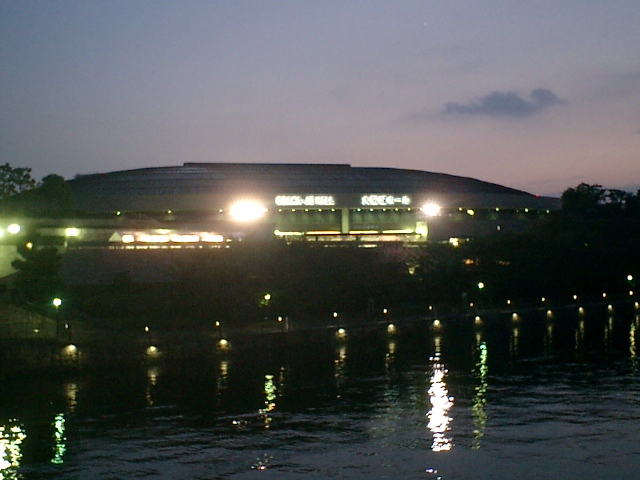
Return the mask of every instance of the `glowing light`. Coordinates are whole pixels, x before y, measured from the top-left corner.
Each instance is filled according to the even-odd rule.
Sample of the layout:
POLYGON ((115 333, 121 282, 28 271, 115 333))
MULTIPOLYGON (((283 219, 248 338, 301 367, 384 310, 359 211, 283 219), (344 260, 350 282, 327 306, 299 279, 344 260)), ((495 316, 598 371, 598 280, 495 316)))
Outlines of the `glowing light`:
POLYGON ((389 324, 387 327, 387 329, 388 333, 392 334, 396 332, 396 326, 393 324, 389 324))
POLYGON ((468 209, 466 213, 470 216, 474 216, 475 215, 475 211, 471 209, 468 209))
MULTIPOLYGON (((339 235, 341 232, 337 230, 314 230, 312 231, 307 231, 306 234, 309 235, 339 235)), ((288 234, 294 234, 298 232, 288 232, 290 233, 284 232, 288 234)), ((302 234, 302 232, 299 233, 302 234)))
POLYGON ((269 301, 271 299, 271 295, 267 293, 267 294, 264 295, 264 300, 269 301))
POLYGON ((333 312, 333 317, 336 318, 338 317, 338 313, 337 312, 333 312))
POLYGON ((125 234, 123 235, 122 236, 122 242, 125 243, 132 243, 136 240, 135 239, 134 235, 130 234, 125 234))
POLYGON ((517 313, 513 313, 512 316, 512 318, 514 321, 519 319, 519 317, 517 313))
POLYGON ((424 205, 423 204, 422 210, 425 214, 426 215, 430 217, 435 217, 439 215, 441 208, 440 206, 434 203, 428 203, 424 205))
POLYGON ((338 338, 342 338, 346 337, 346 330, 343 328, 339 328, 336 334, 338 338))
POLYGON ((541 301, 544 303, 546 300, 546 298, 544 297, 542 297, 541 301))
POLYGON ((137 236, 137 241, 144 243, 167 243, 170 241, 170 237, 165 234, 141 234, 137 236))
POLYGON ((610 303, 607 307, 608 311, 613 311, 613 307, 610 303))
POLYGON ((77 349, 76 345, 72 344, 70 344, 63 348, 63 354, 70 356, 73 356, 77 353, 77 349))
POLYGON ((8 233, 12 234, 16 234, 20 232, 21 230, 21 229, 20 225, 16 224, 12 224, 7 227, 7 229, 8 233))
POLYGON ((53 306, 57 308, 57 307, 61 306, 62 302, 63 301, 59 298, 54 298, 52 302, 53 306))
POLYGON ((603 298, 606 298, 607 296, 606 292, 605 294, 604 292, 602 295, 603 298))
POLYGON ((477 287, 480 289, 484 289, 485 287, 485 286, 484 282, 478 282, 477 287))
POLYGON ((211 243, 221 243, 225 240, 223 236, 219 234, 214 234, 205 232, 200 235, 200 238, 202 242, 211 243))
POLYGON ((79 229, 72 227, 65 229, 65 236, 68 237, 77 237, 79 234, 79 229))
POLYGON ((578 298, 578 296, 577 295, 573 295, 573 300, 577 300, 578 298))
POLYGON ((580 314, 584 314, 584 309, 583 307, 579 307, 578 311, 579 311, 580 314))
POLYGON ((157 347, 155 346, 149 346, 146 351, 146 354, 151 357, 155 357, 159 355, 159 351, 157 347))
POLYGON ((438 328, 442 325, 441 324, 440 320, 436 319, 433 322, 433 326, 434 328, 438 328))
POLYGON ((239 222, 248 222, 257 220, 264 216, 266 209, 258 202, 245 200, 247 201, 241 201, 234 204, 230 207, 230 214, 232 219, 239 222))
POLYGON ((225 349, 229 348, 230 344, 227 339, 220 339, 218 343, 219 348, 224 349, 225 349))
POLYGON ((383 206, 406 205, 411 205, 411 197, 404 195, 406 196, 397 197, 393 195, 382 195, 376 194, 374 195, 365 195, 361 197, 361 205, 366 206, 383 206))
POLYGON ((633 279, 633 277, 630 273, 628 276, 627 274, 627 279, 628 281, 632 281, 633 279))
POLYGON ((388 312, 388 311, 385 307, 383 310, 383 314, 387 314, 388 312))
POLYGON ((279 195, 275 197, 275 204, 281 206, 331 206, 335 205, 335 198, 330 195, 307 195, 303 196, 297 195, 279 195))
POLYGON ((178 243, 196 243, 200 241, 200 236, 196 234, 173 234, 169 237, 171 242, 178 243))

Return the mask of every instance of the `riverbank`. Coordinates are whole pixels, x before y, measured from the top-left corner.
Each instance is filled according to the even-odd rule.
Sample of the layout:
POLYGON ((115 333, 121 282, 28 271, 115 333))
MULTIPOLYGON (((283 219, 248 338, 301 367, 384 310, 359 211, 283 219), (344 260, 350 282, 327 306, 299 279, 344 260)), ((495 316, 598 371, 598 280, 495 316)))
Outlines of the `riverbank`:
POLYGON ((531 316, 552 320, 554 316, 601 317, 633 313, 640 316, 640 304, 632 297, 609 302, 571 303, 560 305, 531 305, 518 307, 511 304, 498 307, 461 309, 442 306, 432 307, 422 315, 395 317, 391 311, 379 318, 366 318, 332 317, 325 323, 306 324, 300 321, 265 321, 242 328, 226 328, 214 325, 208 329, 188 330, 153 330, 149 328, 137 331, 108 328, 107 324, 97 328, 80 319, 56 319, 43 316, 9 305, 3 305, 0 309, 0 377, 47 372, 109 368, 134 368, 142 364, 176 361, 205 361, 214 357, 245 352, 264 346, 281 349, 301 345, 315 346, 349 340, 372 341, 380 336, 399 335, 410 335, 417 330, 451 328, 471 324, 481 327, 506 316, 511 316, 514 321, 531 316))

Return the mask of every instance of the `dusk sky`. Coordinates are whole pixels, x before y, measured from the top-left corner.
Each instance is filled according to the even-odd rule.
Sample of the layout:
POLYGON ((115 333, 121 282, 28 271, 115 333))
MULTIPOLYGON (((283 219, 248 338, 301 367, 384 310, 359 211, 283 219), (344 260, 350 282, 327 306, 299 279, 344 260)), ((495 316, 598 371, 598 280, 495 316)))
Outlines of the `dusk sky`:
POLYGON ((640 0, 458 1, 427 0, 225 1, 58 1, 0 0, 0 163, 31 167, 37 180, 52 172, 70 179, 79 174, 198 162, 343 163, 360 166, 409 168, 472 177, 544 195, 555 195, 582 182, 635 191, 640 187, 640 0))

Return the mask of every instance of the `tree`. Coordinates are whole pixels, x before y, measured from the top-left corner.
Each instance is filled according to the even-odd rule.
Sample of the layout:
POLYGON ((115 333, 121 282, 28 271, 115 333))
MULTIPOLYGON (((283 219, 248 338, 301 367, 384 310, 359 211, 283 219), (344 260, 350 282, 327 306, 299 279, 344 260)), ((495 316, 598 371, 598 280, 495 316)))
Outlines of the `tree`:
POLYGON ((3 165, 0 165, 0 201, 28 190, 31 190, 36 187, 36 182, 31 175, 31 168, 21 167, 12 167, 8 162, 3 165))
POLYGON ((562 203, 562 208, 563 212, 582 216, 595 214, 598 210, 599 206, 605 201, 606 195, 606 190, 599 184, 590 185, 582 183, 575 188, 570 188, 563 192, 561 197, 562 203))
POLYGON ((60 274, 61 256, 55 247, 37 248, 20 245, 18 251, 24 259, 17 259, 12 262, 12 266, 17 270, 15 285, 18 300, 29 302, 42 303, 48 301, 60 292, 62 285, 62 280, 60 274))

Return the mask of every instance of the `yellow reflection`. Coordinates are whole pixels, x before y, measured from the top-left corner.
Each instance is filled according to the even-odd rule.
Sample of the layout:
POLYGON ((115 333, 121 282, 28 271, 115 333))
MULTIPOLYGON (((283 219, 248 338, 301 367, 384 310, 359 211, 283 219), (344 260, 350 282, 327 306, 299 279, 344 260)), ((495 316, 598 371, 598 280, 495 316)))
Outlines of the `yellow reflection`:
POLYGON ((8 424, 4 425, 0 425, 0 478, 4 478, 5 474, 8 478, 15 473, 13 470, 19 468, 22 457, 21 447, 22 443, 27 437, 22 428, 15 420, 9 420, 8 424))
POLYGON ((630 348, 630 356, 632 360, 636 358, 637 354, 636 345, 636 340, 635 336, 636 330, 636 326, 635 322, 631 322, 630 330, 629 334, 630 348))
POLYGON ((430 386, 428 393, 430 398, 431 408, 427 414, 428 420, 427 428, 431 431, 433 438, 431 448, 433 452, 444 451, 449 451, 452 447, 452 440, 448 435, 452 418, 448 415, 453 403, 453 398, 448 396, 448 392, 445 377, 447 372, 443 364, 439 363, 439 356, 432 357, 432 368, 430 382, 430 386))
POLYGON ((385 356, 385 369, 387 380, 391 380, 391 375, 393 368, 396 349, 396 341, 392 338, 388 340, 388 350, 385 356))
POLYGON ((160 374, 160 368, 156 366, 151 366, 147 371, 147 377, 148 381, 146 389, 146 399, 149 406, 152 406, 154 403, 152 396, 152 389, 156 386, 158 378, 160 374))
POLYGON ((513 326, 512 333, 510 339, 510 352, 512 357, 516 357, 518 355, 519 347, 519 329, 517 326, 513 326))
POLYGON ((345 379, 347 354, 347 348, 345 343, 341 343, 338 347, 337 352, 337 357, 334 361, 334 376, 336 380, 336 386, 338 390, 337 397, 340 397, 340 392, 341 388, 344 383, 345 379))
POLYGON ((77 384, 73 382, 68 382, 70 383, 66 383, 64 387, 66 399, 67 399, 68 407, 69 412, 73 412, 77 404, 77 396, 79 388, 77 384))
POLYGON ((487 362, 488 354, 487 346, 485 342, 481 342, 478 348, 480 355, 475 371, 477 380, 477 384, 475 388, 475 398, 472 410, 474 429, 474 440, 472 444, 472 449, 479 449, 481 446, 481 440, 484 435, 488 416, 485 410, 486 400, 486 395, 488 384, 488 366, 487 362))
POLYGON ((547 326, 546 333, 544 339, 544 353, 545 355, 549 355, 552 353, 553 349, 553 338, 554 328, 553 323, 548 323, 547 326))
POLYGON ((54 429, 54 440, 55 444, 54 451, 54 456, 51 461, 51 463, 56 464, 61 464, 65 462, 63 458, 66 451, 65 420, 64 413, 59 413, 61 414, 56 415, 53 423, 54 429))
POLYGON ((433 339, 434 348, 434 352, 437 357, 441 352, 441 344, 442 342, 441 335, 435 335, 433 339))
POLYGON ((276 405, 275 401, 277 388, 273 381, 274 376, 267 374, 265 377, 264 387, 265 401, 265 408, 260 410, 260 414, 261 414, 264 420, 265 428, 269 428, 271 423, 272 419, 268 414, 275 409, 276 405))
POLYGON ((579 323, 578 327, 575 332, 575 348, 576 352, 579 352, 584 344, 585 332, 585 323, 584 319, 581 319, 579 323))

